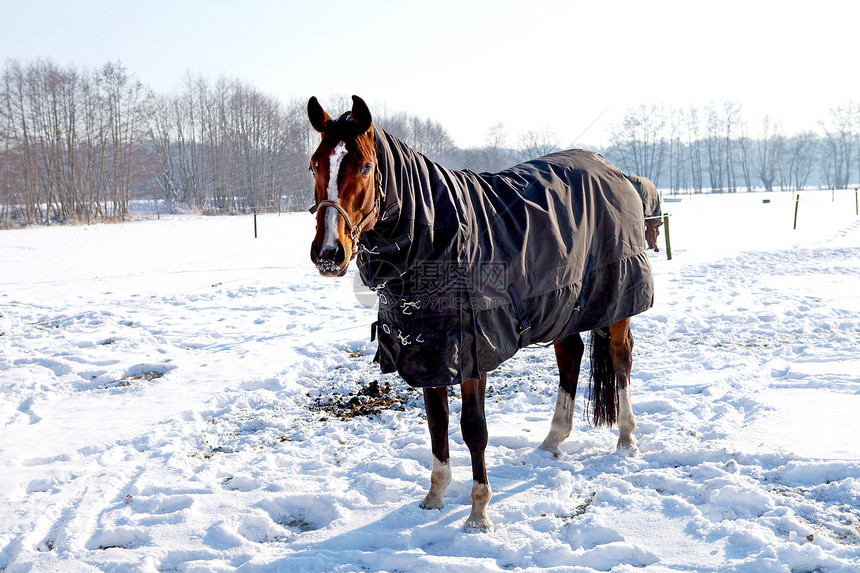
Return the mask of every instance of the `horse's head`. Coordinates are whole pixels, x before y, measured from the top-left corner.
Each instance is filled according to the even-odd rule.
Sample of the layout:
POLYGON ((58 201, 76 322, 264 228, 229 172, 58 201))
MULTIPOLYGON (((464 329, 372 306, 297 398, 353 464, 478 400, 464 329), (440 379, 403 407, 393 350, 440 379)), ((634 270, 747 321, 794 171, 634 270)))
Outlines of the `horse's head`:
POLYGON ((649 218, 645 222, 645 237, 648 248, 659 251, 657 240, 659 233, 659 226, 662 225, 662 220, 649 218))
POLYGON ((375 225, 380 208, 381 192, 371 114, 365 102, 357 96, 353 96, 353 108, 336 119, 332 119, 323 109, 315 97, 311 97, 308 103, 308 114, 311 125, 321 134, 321 143, 311 157, 310 169, 315 177, 315 205, 312 210, 317 216, 316 233, 311 246, 311 259, 322 275, 335 277, 344 276, 350 261, 357 255, 359 235, 375 225))

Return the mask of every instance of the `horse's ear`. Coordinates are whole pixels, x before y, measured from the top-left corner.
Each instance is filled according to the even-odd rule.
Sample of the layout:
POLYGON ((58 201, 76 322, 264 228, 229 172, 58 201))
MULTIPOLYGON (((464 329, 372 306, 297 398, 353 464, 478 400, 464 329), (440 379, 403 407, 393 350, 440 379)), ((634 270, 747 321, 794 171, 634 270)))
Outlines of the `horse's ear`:
POLYGON ((372 117, 369 108, 362 98, 356 95, 352 95, 353 105, 351 112, 354 121, 358 124, 359 132, 363 133, 371 127, 372 121, 372 117))
POLYGON ((315 130, 321 133, 325 131, 327 125, 331 120, 330 116, 325 112, 315 96, 314 96, 309 99, 307 107, 308 111, 308 116, 311 124, 315 130))

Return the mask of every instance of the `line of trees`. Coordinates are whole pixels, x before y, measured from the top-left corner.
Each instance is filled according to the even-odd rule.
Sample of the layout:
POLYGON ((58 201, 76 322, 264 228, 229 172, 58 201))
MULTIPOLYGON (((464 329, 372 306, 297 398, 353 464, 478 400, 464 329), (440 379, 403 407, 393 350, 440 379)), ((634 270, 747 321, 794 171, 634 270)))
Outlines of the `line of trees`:
POLYGON ((201 77, 189 76, 184 77, 182 88, 174 94, 151 96, 147 104, 149 110, 145 136, 155 189, 150 193, 161 199, 169 210, 186 207, 220 213, 260 210, 280 210, 284 201, 288 209, 308 183, 303 176, 307 169, 309 137, 304 107, 295 100, 284 106, 277 100, 238 80, 220 79, 213 83, 201 77))
POLYGON ((50 61, 40 60, 24 65, 16 61, 8 62, 0 77, 0 226, 127 219, 132 199, 155 200, 168 210, 189 209, 229 212, 257 209, 279 209, 307 189, 305 174, 310 140, 304 106, 295 101, 285 105, 240 81, 223 79, 213 83, 189 74, 176 94, 157 95, 143 85, 119 63, 108 63, 98 70, 80 71, 73 66, 61 67, 50 61))
POLYGON ((760 188, 770 191, 776 186, 786 189, 801 189, 809 184, 843 188, 860 179, 860 104, 851 103, 832 109, 827 117, 820 121, 818 130, 786 135, 778 123, 766 116, 756 131, 752 132, 741 118, 741 106, 731 101, 703 108, 671 109, 659 106, 643 106, 629 110, 622 122, 614 127, 605 156, 627 172, 649 177, 661 188, 679 191, 727 190, 732 191, 760 188))
POLYGON ((13 61, 6 66, 0 79, 0 224, 12 222, 33 223, 56 221, 126 218, 133 186, 141 177, 138 158, 142 143, 144 88, 118 64, 108 64, 96 71, 80 72, 73 68, 61 68, 50 62, 38 61, 26 66, 13 61))
MULTIPOLYGON (((294 100, 285 104, 240 80, 223 78, 213 81, 188 73, 173 94, 154 94, 119 63, 108 63, 99 69, 81 71, 73 66, 62 67, 44 59, 25 64, 10 60, 0 74, 0 226, 127 219, 132 200, 146 200, 169 212, 185 210, 216 213, 307 209, 313 197, 307 161, 319 138, 307 121, 305 100, 294 100)), ((440 123, 401 112, 381 111, 375 121, 419 151, 438 158, 453 157, 457 147, 440 123)), ((329 102, 332 109, 349 109, 352 101, 341 95, 329 102)))
MULTIPOLYGON (((8 61, 0 76, 0 226, 127 219, 133 201, 148 201, 165 210, 223 213, 306 209, 313 197, 306 164, 319 136, 308 125, 305 100, 280 101, 239 80, 223 78, 213 81, 188 73, 173 94, 155 94, 117 61, 91 71, 41 60, 28 63, 8 61)), ((702 108, 674 109, 645 105, 628 111, 623 121, 615 126, 603 155, 629 173, 650 177, 662 188, 680 191, 772 189, 776 186, 797 189, 812 184, 843 187, 860 177, 860 104, 851 103, 832 110, 815 131, 786 135, 777 123, 766 117, 754 133, 749 132, 737 103, 727 102, 702 108)), ((490 127, 484 147, 459 149, 441 124, 400 111, 390 112, 384 108, 375 112, 375 122, 422 153, 449 167, 493 172, 558 149, 558 138, 550 129, 527 131, 511 146, 502 123, 490 127)), ((335 96, 326 103, 330 109, 350 109, 351 101, 345 96, 335 96)))

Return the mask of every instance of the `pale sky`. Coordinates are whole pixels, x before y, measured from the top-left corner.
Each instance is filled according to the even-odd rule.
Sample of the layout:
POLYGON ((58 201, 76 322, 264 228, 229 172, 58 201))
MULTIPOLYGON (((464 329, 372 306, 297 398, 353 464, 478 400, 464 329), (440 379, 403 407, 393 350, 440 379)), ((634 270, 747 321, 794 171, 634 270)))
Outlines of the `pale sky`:
POLYGON ((833 106, 860 100, 860 3, 852 0, 673 2, 651 0, 621 1, 398 0, 351 2, 337 0, 273 1, 172 0, 96 1, 0 0, 0 60, 49 58, 59 64, 90 68, 118 59, 143 82, 159 92, 177 89, 186 70, 214 79, 221 75, 237 77, 286 102, 316 95, 331 114, 343 112, 325 105, 337 95, 359 94, 375 109, 401 110, 440 122, 460 147, 484 145, 490 127, 502 122, 511 146, 525 130, 553 130, 562 146, 604 143, 610 129, 633 106, 659 104, 682 107, 732 100, 741 104, 748 120, 748 132, 755 135, 766 112, 789 133, 814 128, 833 106), (581 139, 575 139, 605 111, 581 139))

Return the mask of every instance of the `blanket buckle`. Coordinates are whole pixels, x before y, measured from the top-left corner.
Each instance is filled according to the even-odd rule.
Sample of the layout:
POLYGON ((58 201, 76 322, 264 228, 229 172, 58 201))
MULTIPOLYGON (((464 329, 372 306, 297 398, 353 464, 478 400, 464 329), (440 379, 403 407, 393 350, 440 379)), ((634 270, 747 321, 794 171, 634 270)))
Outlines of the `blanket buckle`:
POLYGON ((400 341, 401 345, 405 346, 411 344, 412 342, 410 339, 410 335, 408 335, 408 334, 404 336, 401 331, 398 330, 396 335, 400 341))
POLYGON ((401 307, 403 315, 412 315, 415 310, 420 310, 420 301, 415 301, 409 302, 404 299, 401 299, 401 307))

